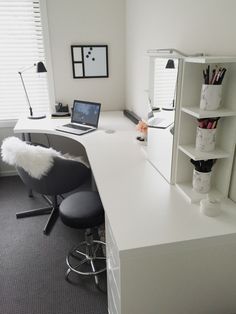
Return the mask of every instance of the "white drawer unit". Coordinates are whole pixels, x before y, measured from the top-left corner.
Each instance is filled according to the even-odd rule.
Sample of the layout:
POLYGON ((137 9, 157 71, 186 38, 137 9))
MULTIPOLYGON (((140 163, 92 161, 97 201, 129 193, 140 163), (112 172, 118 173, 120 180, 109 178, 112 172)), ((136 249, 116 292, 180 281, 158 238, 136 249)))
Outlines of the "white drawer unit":
POLYGON ((109 223, 107 216, 106 218, 106 245, 107 267, 107 286, 108 296, 108 308, 109 314, 120 314, 121 312, 120 297, 120 265, 119 254, 109 223))
POLYGON ((113 274, 114 280, 119 291, 120 289, 120 263, 119 252, 115 241, 113 236, 107 217, 106 220, 106 241, 107 261, 107 267, 113 274))
POLYGON ((109 289, 109 285, 107 290, 108 296, 108 313, 111 314, 120 314, 120 312, 118 312, 114 298, 114 297, 110 288, 109 289))
MULTIPOLYGON (((108 268, 107 273, 107 279, 109 283, 108 288, 108 293, 111 298, 110 304, 111 308, 110 310, 111 314, 113 314, 112 310, 116 312, 113 313, 121 313, 121 306, 120 297, 120 293, 118 289, 115 281, 114 278, 112 271, 111 272, 108 268)), ((109 302, 108 303, 109 305, 109 302)))

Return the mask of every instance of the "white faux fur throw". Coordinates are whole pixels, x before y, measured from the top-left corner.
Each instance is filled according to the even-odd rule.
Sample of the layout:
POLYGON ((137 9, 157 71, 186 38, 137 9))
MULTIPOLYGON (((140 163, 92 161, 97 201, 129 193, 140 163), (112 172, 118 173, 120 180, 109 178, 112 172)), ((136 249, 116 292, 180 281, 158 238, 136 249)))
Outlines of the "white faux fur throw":
POLYGON ((9 137, 4 140, 1 148, 1 152, 3 161, 9 164, 14 166, 18 166, 22 168, 27 172, 34 178, 40 179, 43 176, 48 173, 51 168, 53 164, 53 158, 60 155, 60 153, 51 148, 45 148, 40 146, 36 146, 30 145, 22 141, 16 137, 9 137))
POLYGON ((24 169, 28 174, 34 178, 39 179, 43 176, 47 174, 53 165, 53 157, 59 157, 69 159, 74 159, 85 164, 87 166, 86 162, 83 162, 82 158, 78 157, 74 158, 71 156, 64 156, 59 152, 51 148, 46 148, 39 146, 30 145, 22 141, 16 137, 9 137, 4 140, 1 149, 2 160, 7 163, 14 166, 18 166, 24 169))

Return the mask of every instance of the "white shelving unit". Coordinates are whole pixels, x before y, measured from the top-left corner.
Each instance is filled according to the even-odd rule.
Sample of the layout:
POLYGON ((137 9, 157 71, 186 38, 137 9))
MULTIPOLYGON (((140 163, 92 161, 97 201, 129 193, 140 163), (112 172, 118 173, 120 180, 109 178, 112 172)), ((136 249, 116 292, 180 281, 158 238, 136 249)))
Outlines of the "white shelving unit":
MULTIPOLYGON (((191 182, 187 182, 183 183, 177 184, 178 189, 179 189, 187 200, 192 203, 197 203, 201 200, 207 196, 205 194, 197 193, 197 192, 193 190, 191 182)), ((212 196, 214 194, 215 198, 216 197, 222 198, 223 197, 222 193, 215 188, 212 188, 211 193, 212 196)))
POLYGON ((210 193, 222 197, 227 197, 229 189, 230 177, 232 169, 234 149, 236 138, 236 57, 197 57, 195 58, 186 58, 183 63, 182 85, 181 90, 179 114, 179 128, 177 138, 177 154, 175 178, 176 185, 190 202, 195 203, 206 197, 206 194, 196 193, 192 187, 193 166, 190 162, 190 159, 197 160, 218 159, 213 168, 211 184, 212 186, 210 193), (209 64, 212 70, 216 65, 224 67, 227 69, 223 84, 223 93, 221 106, 218 110, 212 111, 206 111, 200 110, 200 101, 201 87, 203 83, 203 71, 209 64), (196 134, 197 126, 197 119, 202 118, 212 118, 214 117, 220 117, 216 134, 216 149, 212 152, 200 152, 195 149, 196 134))

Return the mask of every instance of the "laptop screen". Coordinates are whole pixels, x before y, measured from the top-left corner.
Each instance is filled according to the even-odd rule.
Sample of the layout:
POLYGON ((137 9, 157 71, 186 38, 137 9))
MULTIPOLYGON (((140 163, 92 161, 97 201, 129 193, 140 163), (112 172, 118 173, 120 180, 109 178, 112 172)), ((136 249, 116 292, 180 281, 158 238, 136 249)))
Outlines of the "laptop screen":
POLYGON ((77 123, 90 126, 97 127, 100 111, 101 104, 100 103, 86 102, 87 101, 74 100, 72 116, 71 122, 77 123))

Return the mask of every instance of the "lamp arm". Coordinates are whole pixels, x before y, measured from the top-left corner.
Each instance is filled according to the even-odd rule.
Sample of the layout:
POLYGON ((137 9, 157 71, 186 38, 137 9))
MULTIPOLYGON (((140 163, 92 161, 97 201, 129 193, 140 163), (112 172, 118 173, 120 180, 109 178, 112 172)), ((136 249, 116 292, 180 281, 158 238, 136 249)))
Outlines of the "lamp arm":
POLYGON ((22 72, 18 72, 20 76, 21 80, 25 93, 26 97, 29 107, 30 112, 30 116, 33 116, 33 112, 32 109, 28 95, 24 82, 22 75, 22 72))
POLYGON ((38 64, 34 63, 33 65, 23 69, 23 70, 19 72, 17 73, 22 73, 36 66, 38 64))

